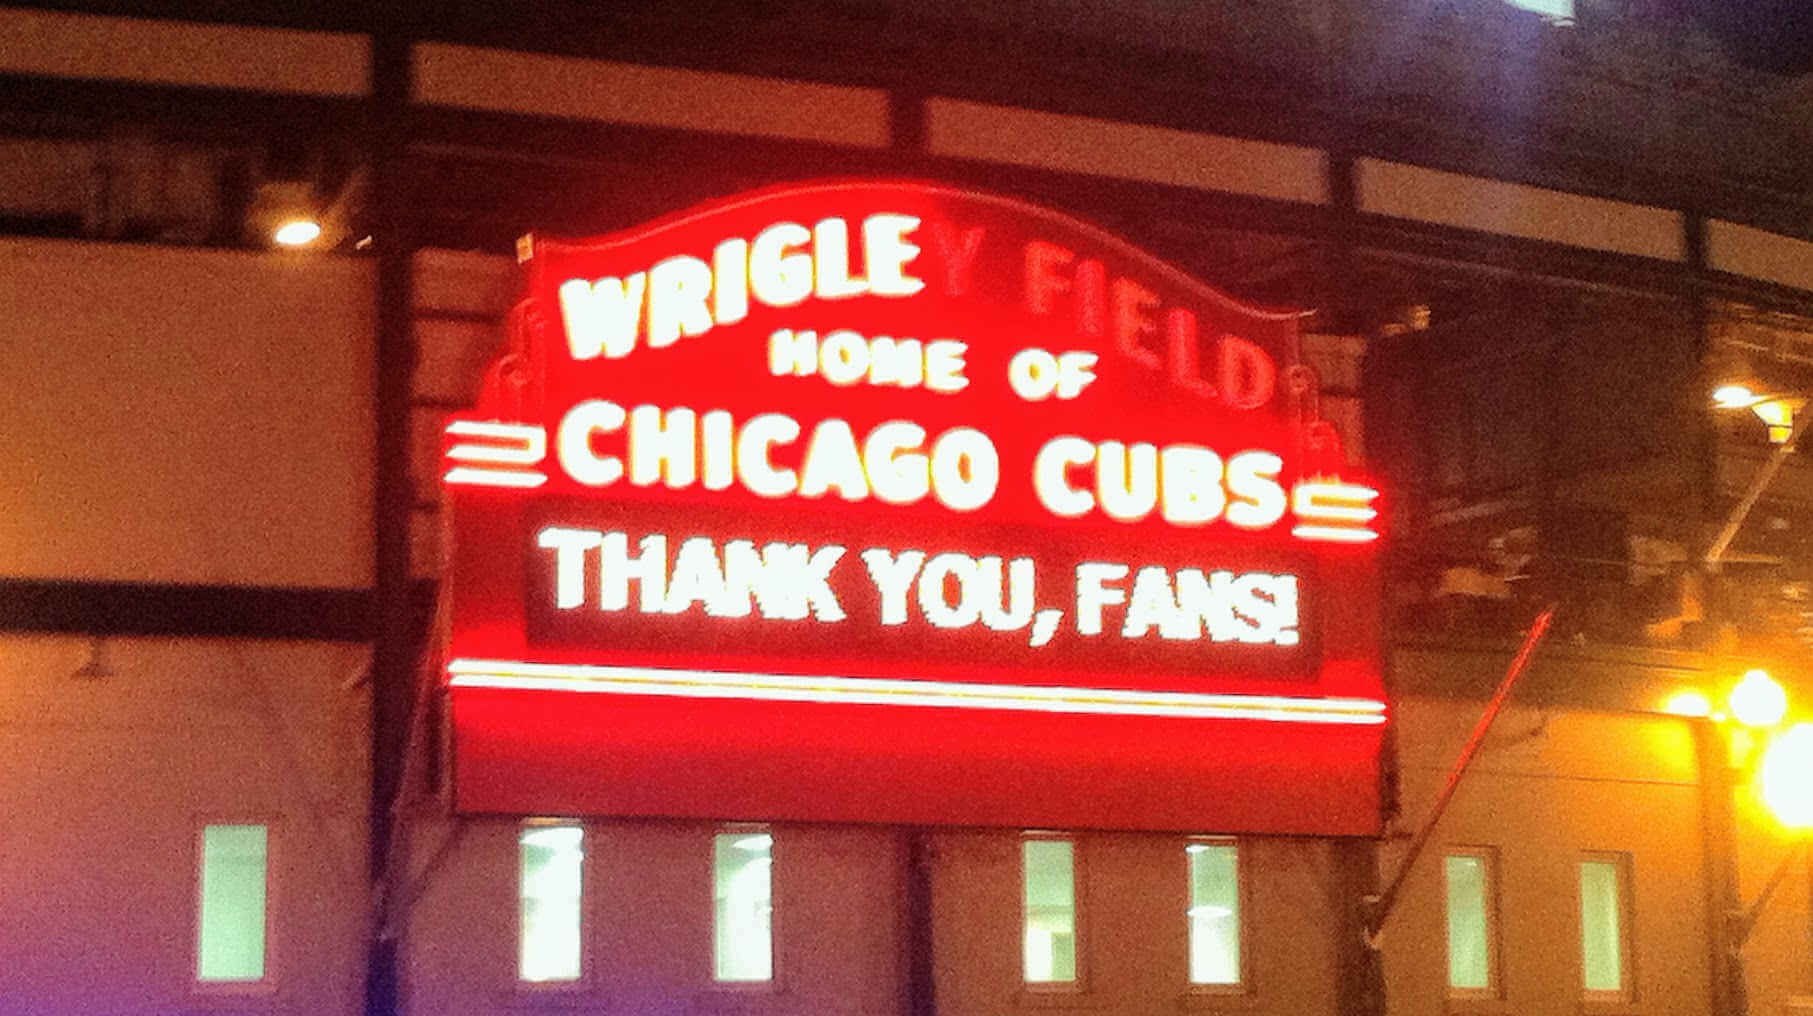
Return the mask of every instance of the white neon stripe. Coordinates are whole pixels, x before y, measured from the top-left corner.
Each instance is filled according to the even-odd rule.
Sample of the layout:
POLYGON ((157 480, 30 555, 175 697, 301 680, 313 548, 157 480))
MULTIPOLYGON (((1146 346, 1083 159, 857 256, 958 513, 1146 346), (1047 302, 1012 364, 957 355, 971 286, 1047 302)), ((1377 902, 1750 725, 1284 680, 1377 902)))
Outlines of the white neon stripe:
POLYGON ((461 420, 450 423, 445 431, 454 436, 484 438, 497 443, 463 443, 452 445, 446 453, 448 460, 529 466, 537 465, 546 456, 546 431, 539 426, 461 420))
POLYGON ((1292 535, 1300 539, 1337 542, 1356 543, 1370 542, 1378 538, 1380 534, 1371 530, 1327 526, 1299 525, 1292 528, 1292 535))
POLYGON ((1109 689, 699 671, 458 659, 449 663, 450 687, 465 687, 852 704, 999 709, 1043 712, 1157 716, 1177 718, 1216 718, 1315 723, 1375 725, 1385 723, 1385 704, 1371 699, 1212 694, 1109 689))
POLYGON ((540 473, 470 468, 461 467, 450 470, 443 477, 444 483, 516 488, 537 488, 547 482, 547 476, 540 473))
POLYGON ((1379 496, 1376 490, 1349 484, 1320 482, 1303 482, 1296 485, 1293 494, 1294 510, 1301 515, 1332 521, 1369 522, 1378 516, 1378 511, 1367 505, 1379 496))

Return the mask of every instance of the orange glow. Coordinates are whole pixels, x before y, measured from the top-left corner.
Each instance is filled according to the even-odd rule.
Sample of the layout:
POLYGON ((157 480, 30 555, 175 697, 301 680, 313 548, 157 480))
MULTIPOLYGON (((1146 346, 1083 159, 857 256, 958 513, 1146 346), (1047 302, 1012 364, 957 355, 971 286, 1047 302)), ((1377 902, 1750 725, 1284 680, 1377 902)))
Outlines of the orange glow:
POLYGON ((1741 724, 1752 727, 1768 727, 1780 723, 1786 713, 1788 704, 1785 690, 1765 670, 1753 669, 1733 688, 1730 697, 1730 711, 1741 724))
POLYGON ((1239 719, 1329 724, 1374 725, 1386 723, 1386 704, 1370 699, 1211 694, 957 682, 720 672, 457 659, 449 663, 449 686, 685 697, 1006 710, 1069 713, 1239 719))
POLYGON ((1813 828, 1813 725, 1803 723, 1795 725, 1775 740, 1766 752, 1760 767, 1759 778, 1761 793, 1764 803, 1777 820, 1786 828, 1801 830, 1813 828))

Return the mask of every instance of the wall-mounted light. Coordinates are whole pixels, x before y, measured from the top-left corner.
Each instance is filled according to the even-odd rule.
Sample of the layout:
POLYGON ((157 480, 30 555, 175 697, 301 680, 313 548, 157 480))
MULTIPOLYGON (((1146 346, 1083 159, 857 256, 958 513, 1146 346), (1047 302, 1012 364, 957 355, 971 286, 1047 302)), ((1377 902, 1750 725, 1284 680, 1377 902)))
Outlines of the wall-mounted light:
POLYGON ((287 247, 303 247, 312 244, 321 236, 322 230, 318 222, 309 218, 294 218, 281 223, 272 233, 271 239, 276 244, 287 247))
POLYGON ((1781 444, 1787 441, 1792 433, 1795 416, 1807 403, 1807 397, 1755 391, 1747 382, 1733 381, 1721 385, 1714 390, 1712 397, 1715 407, 1723 409, 1749 409, 1766 425, 1770 443, 1781 444))

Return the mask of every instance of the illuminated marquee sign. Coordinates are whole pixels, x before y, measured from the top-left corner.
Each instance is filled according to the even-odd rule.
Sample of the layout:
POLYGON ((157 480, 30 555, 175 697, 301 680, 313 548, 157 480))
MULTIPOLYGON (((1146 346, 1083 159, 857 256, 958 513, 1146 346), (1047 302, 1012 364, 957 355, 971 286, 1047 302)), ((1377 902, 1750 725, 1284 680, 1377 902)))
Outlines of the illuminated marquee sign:
POLYGON ((1105 233, 1068 217, 1000 197, 915 183, 831 183, 758 191, 596 242, 524 241, 528 281, 511 351, 492 371, 479 407, 448 422, 443 450, 452 615, 447 657, 459 805, 477 811, 1361 833, 1377 827, 1377 749, 1385 713, 1379 679, 1373 558, 1380 524, 1376 491, 1344 467, 1337 437, 1315 414, 1315 376, 1297 361, 1297 315, 1238 304, 1105 233))

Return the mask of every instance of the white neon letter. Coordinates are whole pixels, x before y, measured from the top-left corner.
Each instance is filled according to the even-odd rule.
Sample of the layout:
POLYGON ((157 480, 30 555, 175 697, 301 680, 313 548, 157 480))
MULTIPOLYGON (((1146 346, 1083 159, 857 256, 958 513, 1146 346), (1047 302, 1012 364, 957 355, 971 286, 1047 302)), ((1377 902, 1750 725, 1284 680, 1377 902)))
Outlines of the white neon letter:
POLYGON ((887 549, 871 548, 862 552, 861 557, 881 599, 880 622, 885 625, 901 625, 907 622, 906 600, 908 591, 926 556, 924 552, 915 550, 904 551, 896 559, 887 549))
POLYGON ((1219 456, 1209 449, 1194 445, 1180 444, 1165 447, 1160 456, 1160 483, 1163 519, 1175 526, 1196 526, 1212 521, 1220 515, 1226 504, 1226 496, 1221 484, 1223 464, 1219 456))
POLYGON ((949 629, 965 628, 979 619, 981 614, 980 597, 976 596, 977 562, 965 555, 955 552, 938 554, 927 561, 918 583, 918 598, 923 615, 935 627, 949 629), (946 598, 947 586, 954 577, 957 587, 957 602, 953 605, 946 598))
POLYGON ((1129 570, 1126 565, 1118 564, 1086 562, 1078 565, 1076 571, 1077 629, 1080 634, 1087 636, 1099 635, 1102 630, 1102 607, 1125 602, 1125 590, 1104 583, 1117 582, 1125 578, 1129 570))
POLYGON ((828 218, 816 223, 813 233, 813 252, 815 264, 815 292, 820 299, 833 300, 856 296, 868 291, 867 283, 862 278, 852 278, 849 274, 849 238, 847 223, 841 218, 828 218))
POLYGON ((561 284, 558 293, 570 354, 576 361, 599 357, 618 358, 628 355, 634 348, 644 302, 647 278, 646 273, 638 272, 626 278, 605 277, 590 283, 583 279, 571 279, 561 284))
POLYGON ((665 259, 651 267, 648 274, 648 342, 651 348, 667 347, 683 336, 697 336, 709 331, 713 323, 708 303, 712 288, 712 273, 709 265, 698 258, 682 255, 665 259))
POLYGON ((858 501, 865 499, 869 493, 862 463, 851 427, 846 421, 833 418, 821 421, 816 427, 807 448, 799 475, 798 493, 804 497, 817 498, 834 488, 843 500, 858 501))
POLYGON ((640 554, 629 557, 627 533, 611 532, 604 534, 600 555, 600 610, 613 611, 626 609, 628 604, 628 584, 632 579, 639 584, 639 609, 644 613, 659 613, 664 606, 667 568, 666 539, 665 535, 653 534, 643 537, 639 543, 640 554))
POLYGON ((750 248, 749 261, 749 277, 751 293, 756 299, 769 306, 786 307, 798 305, 811 294, 813 285, 812 256, 797 249, 810 242, 812 235, 806 228, 796 223, 782 222, 770 226, 756 236, 750 248))
POLYGON ((868 342, 859 334, 850 330, 837 330, 826 335, 818 350, 819 372, 829 383, 839 386, 847 386, 862 380, 869 368, 868 342))
POLYGON ((1047 441, 1035 456, 1033 482, 1038 498, 1047 510, 1058 517, 1073 518, 1087 514, 1095 505, 1090 493, 1070 485, 1067 475, 1068 467, 1090 463, 1095 455, 1093 446, 1081 437, 1060 436, 1047 441))
POLYGON ((753 417, 745 423, 737 440, 736 461, 737 473, 745 487, 759 496, 777 498, 793 493, 799 482, 794 470, 774 468, 770 456, 773 445, 793 442, 799 437, 801 429, 797 421, 784 415, 769 413, 753 417))
POLYGON ((929 493, 931 482, 928 457, 920 450, 927 436, 923 427, 909 421, 887 421, 875 427, 865 438, 862 457, 870 488, 876 498, 886 503, 899 505, 916 503, 929 493))
POLYGON ((930 461, 931 485, 940 503, 955 511, 972 511, 985 505, 993 498, 999 482, 999 456, 989 438, 977 429, 952 428, 940 436, 933 445, 930 461))
POLYGON ((538 532, 537 543, 540 548, 555 550, 555 606, 560 609, 572 609, 583 605, 584 592, 585 552, 600 547, 604 535, 598 531, 549 526, 538 532))
POLYGON ((593 433, 617 431, 627 420, 627 414, 621 406, 605 400, 588 400, 574 405, 561 420, 556 435, 556 453, 563 469, 574 481, 587 486, 605 486, 621 478, 624 471, 622 462, 615 457, 598 455, 591 448, 593 433))
POLYGON ((664 413, 655 405, 636 406, 629 414, 628 453, 630 483, 639 486, 649 486, 661 480, 669 489, 680 489, 691 485, 696 480, 696 415, 692 409, 676 408, 664 413))
POLYGON ((1118 521, 1133 522, 1145 518, 1157 504, 1157 447, 1147 443, 1136 443, 1130 447, 1116 441, 1105 441, 1096 447, 1096 489, 1098 501, 1104 513, 1118 521))
POLYGON ((723 240, 714 250, 712 272, 713 315, 716 323, 722 325, 738 322, 746 316, 748 308, 748 242, 739 237, 723 240))
POLYGON ((941 339, 928 343, 925 348, 925 385, 932 390, 942 392, 955 392, 967 387, 969 381, 964 374, 967 343, 950 339, 941 339))
POLYGON ((890 297, 909 297, 924 288, 923 280, 905 274, 905 267, 916 258, 921 249, 906 238, 921 224, 917 217, 898 214, 882 213, 866 217, 862 227, 869 288, 876 295, 890 297))
POLYGON ((1283 515, 1287 502, 1286 494, 1277 478, 1283 467, 1282 459, 1275 454, 1261 451, 1247 451, 1232 456, 1227 463, 1227 489, 1230 496, 1225 515, 1230 524, 1247 529, 1263 529, 1276 523, 1283 515))

